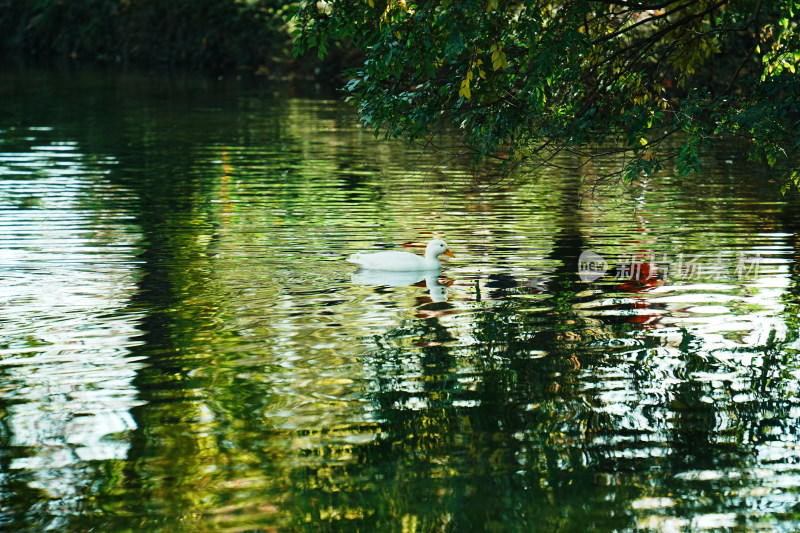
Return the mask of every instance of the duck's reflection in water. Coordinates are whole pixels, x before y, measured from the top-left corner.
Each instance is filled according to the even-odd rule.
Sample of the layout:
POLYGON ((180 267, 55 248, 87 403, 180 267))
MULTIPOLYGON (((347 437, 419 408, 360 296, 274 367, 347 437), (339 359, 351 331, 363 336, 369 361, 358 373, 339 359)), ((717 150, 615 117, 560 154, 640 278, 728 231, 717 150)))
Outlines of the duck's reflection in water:
POLYGON ((422 271, 414 272, 397 272, 374 270, 361 270, 352 274, 352 280, 353 284, 396 287, 415 285, 426 286, 428 290, 432 302, 442 302, 447 301, 447 288, 449 283, 440 283, 440 271, 438 270, 427 272, 422 271))

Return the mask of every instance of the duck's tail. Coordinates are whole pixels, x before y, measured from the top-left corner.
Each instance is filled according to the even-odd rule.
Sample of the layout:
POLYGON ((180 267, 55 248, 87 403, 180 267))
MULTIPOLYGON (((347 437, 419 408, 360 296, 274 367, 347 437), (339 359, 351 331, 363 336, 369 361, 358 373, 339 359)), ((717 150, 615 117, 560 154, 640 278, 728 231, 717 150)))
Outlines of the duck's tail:
POLYGON ((356 264, 360 264, 361 262, 361 255, 360 253, 356 253, 351 255, 347 258, 347 261, 356 264))

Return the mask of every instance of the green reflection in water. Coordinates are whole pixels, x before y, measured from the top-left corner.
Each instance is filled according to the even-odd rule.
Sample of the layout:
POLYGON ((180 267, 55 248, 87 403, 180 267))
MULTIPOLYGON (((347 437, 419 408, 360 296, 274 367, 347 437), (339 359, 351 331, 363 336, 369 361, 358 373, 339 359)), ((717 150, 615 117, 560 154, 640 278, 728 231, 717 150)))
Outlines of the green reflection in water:
POLYGON ((0 102, 0 194, 5 341, 0 378, 0 518, 10 530, 49 527, 67 530, 297 530, 464 531, 731 529, 797 530, 797 362, 797 216, 789 201, 749 180, 735 153, 713 154, 720 163, 699 181, 662 176, 601 198, 591 198, 592 187, 566 172, 553 172, 538 182, 482 186, 456 166, 359 132, 345 107, 315 90, 183 78, 5 73, 0 102), (435 280, 394 280, 355 273, 343 259, 352 251, 421 245, 435 232, 443 232, 456 255, 435 280), (589 284, 577 276, 578 257, 590 249, 610 262, 609 275, 589 284), (679 255, 725 266, 706 276, 670 271, 679 255), (659 276, 621 276, 627 258, 658 258, 659 276), (733 263, 740 252, 764 258, 757 275, 739 280, 733 263))

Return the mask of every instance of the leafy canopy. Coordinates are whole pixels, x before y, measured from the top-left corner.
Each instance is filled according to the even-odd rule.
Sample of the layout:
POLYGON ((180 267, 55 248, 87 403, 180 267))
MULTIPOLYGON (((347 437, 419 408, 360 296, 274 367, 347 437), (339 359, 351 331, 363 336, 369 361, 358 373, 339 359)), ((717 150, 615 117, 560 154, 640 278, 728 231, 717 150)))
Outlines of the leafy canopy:
POLYGON ((551 165, 565 152, 583 155, 579 167, 608 155, 625 162, 619 171, 628 178, 658 170, 672 157, 682 172, 700 169, 699 147, 716 139, 735 138, 746 143, 750 159, 764 164, 788 183, 800 184, 796 158, 800 144, 800 31, 797 26, 800 2, 789 0, 568 1, 448 0, 333 0, 302 2, 295 17, 295 54, 316 46, 321 57, 331 40, 348 38, 365 53, 363 65, 349 73, 348 99, 356 104, 363 123, 378 134, 433 143, 453 138, 479 162, 491 157, 501 161, 506 172, 521 162, 551 165), (680 142, 666 142, 674 135, 680 142))

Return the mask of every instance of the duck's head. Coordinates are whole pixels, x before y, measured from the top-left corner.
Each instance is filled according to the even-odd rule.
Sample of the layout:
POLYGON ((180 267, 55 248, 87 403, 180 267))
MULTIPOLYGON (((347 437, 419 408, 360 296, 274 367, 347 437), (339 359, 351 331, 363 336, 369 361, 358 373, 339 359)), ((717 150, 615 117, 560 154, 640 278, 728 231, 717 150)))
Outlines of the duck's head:
POLYGON ((426 249, 425 256, 429 258, 433 258, 437 257, 442 254, 446 255, 450 257, 455 257, 453 253, 449 250, 447 244, 441 239, 434 239, 428 243, 426 249))

